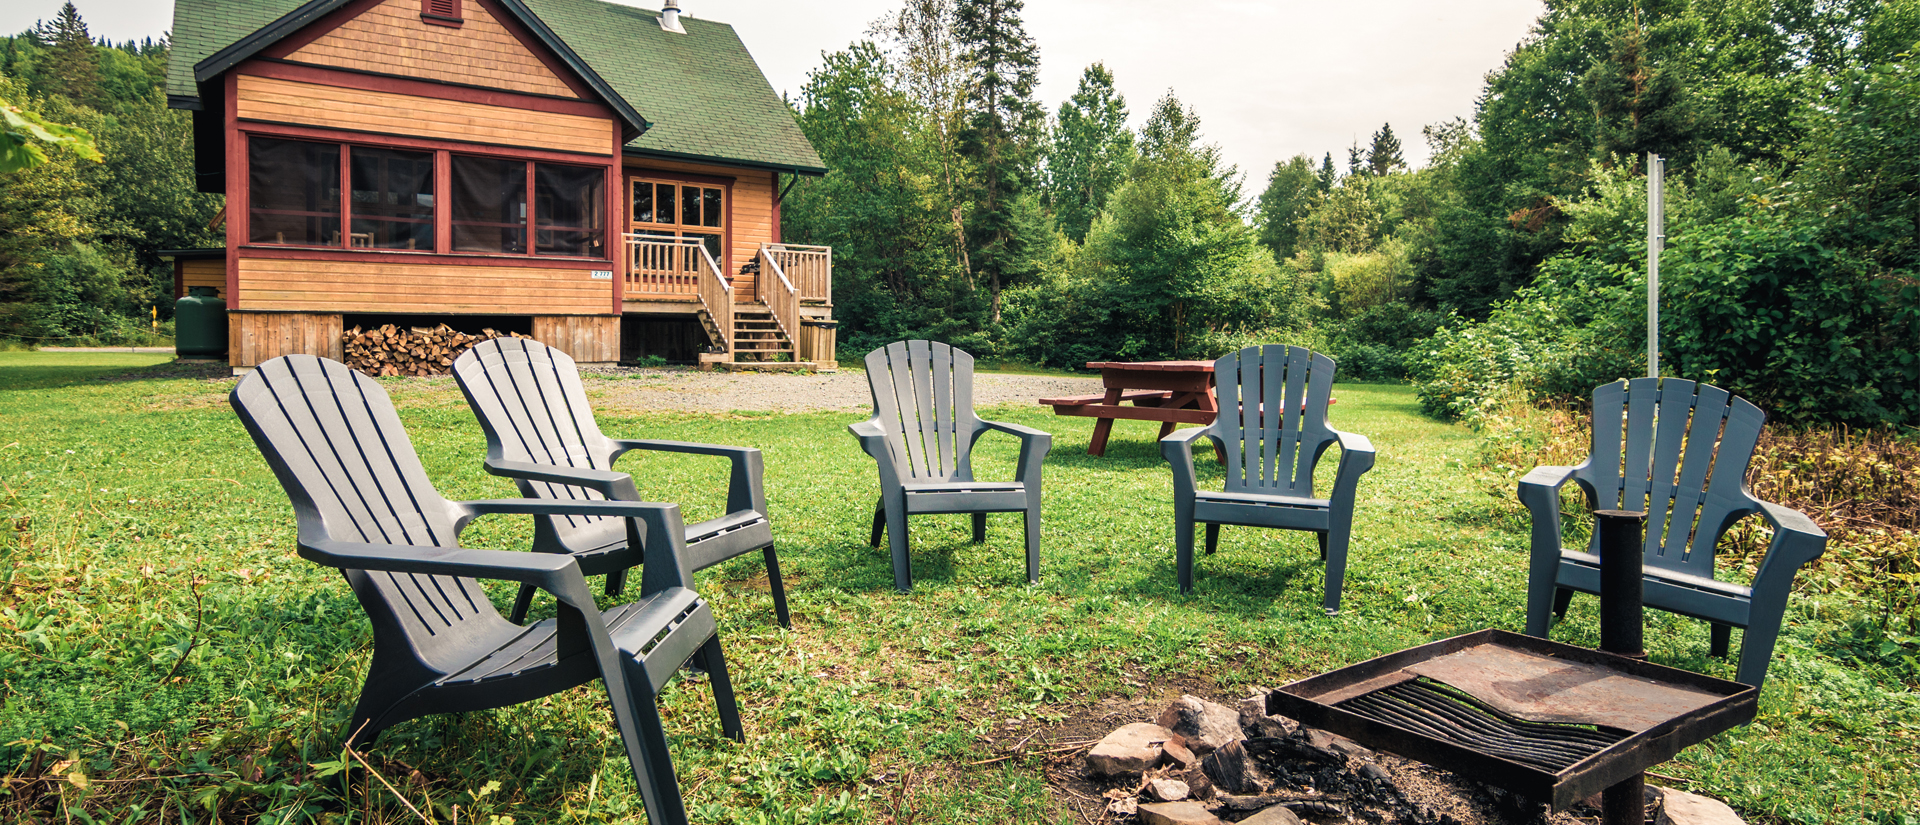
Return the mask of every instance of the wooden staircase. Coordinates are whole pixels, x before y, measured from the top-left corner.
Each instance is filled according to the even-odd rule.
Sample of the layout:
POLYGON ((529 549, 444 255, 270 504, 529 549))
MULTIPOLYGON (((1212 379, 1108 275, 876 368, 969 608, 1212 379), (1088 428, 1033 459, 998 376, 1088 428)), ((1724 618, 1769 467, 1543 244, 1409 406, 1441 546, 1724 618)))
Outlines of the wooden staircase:
POLYGON ((813 368, 812 364, 797 361, 797 345, 781 329, 771 310, 763 303, 734 303, 733 337, 729 351, 733 358, 722 366, 729 370, 804 370, 813 368))

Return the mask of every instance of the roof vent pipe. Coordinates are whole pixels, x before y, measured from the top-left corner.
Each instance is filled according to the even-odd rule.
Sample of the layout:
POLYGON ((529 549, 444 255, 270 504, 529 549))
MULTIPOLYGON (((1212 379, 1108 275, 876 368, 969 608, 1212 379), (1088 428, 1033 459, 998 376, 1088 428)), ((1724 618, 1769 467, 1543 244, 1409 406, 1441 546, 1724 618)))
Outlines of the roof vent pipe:
POLYGON ((660 19, 660 26, 665 31, 684 34, 685 30, 679 19, 681 12, 677 0, 665 0, 660 19))

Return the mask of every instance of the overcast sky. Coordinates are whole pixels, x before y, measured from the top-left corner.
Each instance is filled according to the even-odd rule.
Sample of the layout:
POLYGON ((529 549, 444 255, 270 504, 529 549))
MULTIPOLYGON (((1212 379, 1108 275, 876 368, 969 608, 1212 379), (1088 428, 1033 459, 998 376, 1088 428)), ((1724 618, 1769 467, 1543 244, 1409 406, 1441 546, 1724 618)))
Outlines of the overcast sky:
MULTIPOLYGON (((1050 112, 1071 95, 1084 68, 1097 60, 1111 69, 1137 126, 1167 88, 1198 111, 1206 140, 1221 144, 1226 158, 1247 173, 1249 194, 1258 193, 1273 163, 1303 152, 1317 158, 1329 151, 1343 167, 1346 148, 1390 122, 1410 163, 1421 164, 1429 154, 1420 134, 1421 126, 1470 115, 1486 73, 1498 67, 1543 9, 1540 0, 1101 0, 1028 0, 1023 19, 1042 56, 1040 97, 1050 112)), ((899 0, 681 0, 687 14, 733 24, 776 90, 796 94, 824 51, 836 51, 861 38, 874 20, 902 4, 899 0)), ((120 40, 159 35, 170 26, 172 4, 164 0, 74 0, 94 35, 120 40)), ((0 31, 17 32, 54 15, 63 0, 0 0, 0 31)), ((657 9, 659 0, 631 0, 628 4, 657 9)))

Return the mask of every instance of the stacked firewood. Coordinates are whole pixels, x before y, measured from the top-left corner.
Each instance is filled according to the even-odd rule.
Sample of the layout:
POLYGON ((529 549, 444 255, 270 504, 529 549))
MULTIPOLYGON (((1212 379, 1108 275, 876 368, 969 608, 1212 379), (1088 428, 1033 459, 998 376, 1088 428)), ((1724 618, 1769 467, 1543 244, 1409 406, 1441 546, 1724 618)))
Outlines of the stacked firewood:
POLYGON ((477 334, 459 332, 444 324, 433 327, 399 327, 388 324, 364 330, 358 325, 342 335, 344 362, 352 368, 372 376, 427 376, 448 374, 455 358, 472 346, 486 340, 504 337, 527 338, 519 333, 504 333, 488 328, 477 334))

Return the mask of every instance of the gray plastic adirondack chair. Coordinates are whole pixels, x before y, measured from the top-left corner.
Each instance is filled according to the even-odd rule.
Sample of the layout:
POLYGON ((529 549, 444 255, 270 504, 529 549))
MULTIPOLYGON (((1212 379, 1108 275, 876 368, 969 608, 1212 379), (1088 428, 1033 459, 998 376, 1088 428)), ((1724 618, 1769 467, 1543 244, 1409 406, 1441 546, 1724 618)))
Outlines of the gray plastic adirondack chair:
POLYGON ((1323 609, 1337 613, 1341 599, 1357 481, 1374 464, 1375 451, 1367 437, 1333 430, 1325 421, 1336 365, 1330 358, 1299 347, 1268 345, 1251 347, 1216 359, 1214 376, 1220 412, 1211 427, 1182 430, 1161 440, 1163 455, 1173 465, 1178 578, 1182 594, 1193 589, 1194 522, 1206 523, 1206 553, 1216 551, 1221 524, 1229 524, 1315 532, 1325 564, 1323 609), (1192 443, 1207 436, 1225 450, 1226 480, 1222 493, 1199 491, 1191 451, 1192 443), (1314 498, 1314 471, 1323 453, 1337 441, 1342 451, 1329 499, 1314 498))
MULTIPOLYGON (((763 554, 779 624, 792 626, 767 512, 762 476, 762 458, 759 449, 674 441, 610 439, 601 434, 588 403, 574 360, 564 352, 532 340, 504 338, 482 342, 456 358, 453 374, 488 436, 487 472, 512 479, 524 497, 561 500, 642 500, 629 473, 613 471, 614 462, 630 450, 673 452, 725 457, 731 461, 727 514, 688 526, 685 535, 688 563, 697 571, 757 550, 763 554)), ((534 551, 574 555, 587 575, 607 574, 607 594, 618 595, 627 569, 620 556, 626 542, 621 519, 571 515, 538 517, 535 523, 534 551)), ((523 619, 536 588, 523 586, 509 616, 516 624, 523 619)))
POLYGON ((897 590, 908 593, 912 586, 907 519, 912 514, 972 513, 974 542, 985 541, 986 513, 1019 512, 1024 513, 1027 580, 1038 582, 1041 527, 1042 463, 1051 446, 1050 434, 1025 426, 983 420, 974 413, 972 402, 973 357, 944 343, 915 340, 892 343, 864 357, 875 413, 869 420, 848 426, 864 450, 878 465, 881 492, 874 514, 870 544, 876 548, 884 531, 888 536, 897 590), (974 479, 969 455, 975 442, 990 429, 1022 439, 1015 482, 979 482, 974 479))
POLYGON ((386 393, 376 382, 330 360, 294 354, 267 361, 240 381, 229 399, 293 504, 301 557, 342 571, 373 625, 374 655, 350 728, 350 742, 364 745, 391 726, 420 716, 510 706, 602 679, 651 824, 688 822, 655 699, 671 675, 690 660, 709 674, 723 730, 730 738, 744 737, 714 617, 705 601, 689 587, 678 505, 616 501, 513 500, 454 502, 443 499, 428 479, 386 393), (461 548, 456 539, 472 518, 494 514, 616 517, 630 532, 622 560, 645 563, 639 600, 599 611, 578 563, 570 556, 461 548), (558 617, 526 626, 510 623, 496 611, 477 579, 517 581, 552 593, 558 601, 558 617))
POLYGON ((1533 526, 1526 633, 1543 638, 1549 633, 1550 614, 1563 616, 1574 592, 1599 593, 1598 535, 1586 552, 1562 548, 1559 490, 1570 480, 1579 485, 1593 510, 1647 511, 1649 515, 1644 546, 1643 598, 1645 605, 1711 622, 1711 655, 1726 656, 1732 626, 1745 628, 1737 681, 1759 688, 1763 683, 1796 572, 1823 553, 1828 536, 1803 513, 1754 498, 1744 478, 1766 417, 1759 408, 1716 387, 1676 378, 1638 378, 1597 387, 1593 395, 1593 437, 1590 456, 1576 467, 1537 467, 1519 482, 1518 498, 1530 511, 1533 526), (1757 512, 1773 526, 1774 538, 1750 588, 1714 580, 1715 544, 1736 521, 1757 512))

